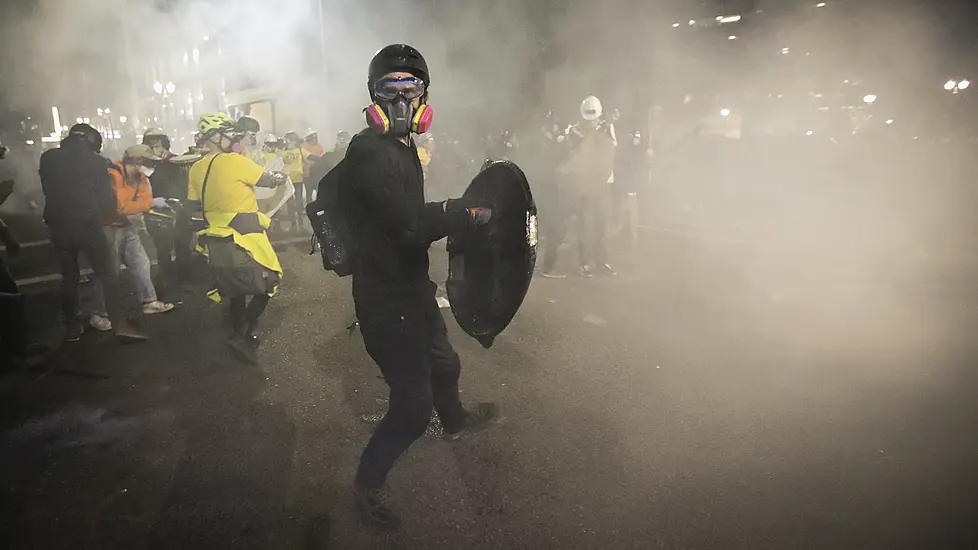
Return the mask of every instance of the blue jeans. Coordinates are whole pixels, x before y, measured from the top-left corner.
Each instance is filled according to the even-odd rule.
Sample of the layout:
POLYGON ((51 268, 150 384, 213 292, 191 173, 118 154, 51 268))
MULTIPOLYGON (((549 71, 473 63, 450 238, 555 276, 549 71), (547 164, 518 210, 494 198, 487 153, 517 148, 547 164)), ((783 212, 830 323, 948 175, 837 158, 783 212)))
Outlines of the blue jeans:
MULTIPOLYGON (((109 236, 110 260, 110 265, 117 273, 121 263, 124 262, 131 276, 137 297, 142 305, 158 300, 155 288, 151 278, 151 262, 140 240, 138 227, 134 225, 106 228, 106 232, 109 236)), ((102 316, 107 316, 104 293, 101 284, 96 284, 93 293, 93 313, 102 316)))

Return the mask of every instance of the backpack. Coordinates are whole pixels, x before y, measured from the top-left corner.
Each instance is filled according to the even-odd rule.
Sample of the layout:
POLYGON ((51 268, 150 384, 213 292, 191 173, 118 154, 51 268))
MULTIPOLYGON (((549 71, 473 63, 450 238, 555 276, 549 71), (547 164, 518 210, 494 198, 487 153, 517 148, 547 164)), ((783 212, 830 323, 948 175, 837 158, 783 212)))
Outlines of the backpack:
POLYGON ((346 161, 345 157, 319 181, 316 199, 306 205, 306 213, 313 231, 311 255, 315 253, 317 244, 321 255, 324 269, 334 272, 338 277, 346 277, 352 273, 353 261, 355 250, 346 221, 346 214, 339 202, 339 190, 344 180, 346 161))

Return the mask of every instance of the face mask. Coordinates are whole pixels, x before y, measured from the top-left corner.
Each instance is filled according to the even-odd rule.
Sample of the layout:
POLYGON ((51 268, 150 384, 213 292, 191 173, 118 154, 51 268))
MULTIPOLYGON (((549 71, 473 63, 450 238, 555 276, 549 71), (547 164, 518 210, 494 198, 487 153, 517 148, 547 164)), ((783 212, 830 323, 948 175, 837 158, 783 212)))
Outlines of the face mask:
POLYGON ((155 171, 155 168, 144 166, 140 166, 139 165, 138 170, 143 176, 147 177, 151 177, 155 171))
POLYGON ((433 110, 428 104, 422 104, 417 110, 404 98, 400 96, 389 103, 373 103, 364 110, 368 126, 378 133, 394 135, 399 138, 405 137, 412 133, 423 134, 430 130, 433 118, 433 110))

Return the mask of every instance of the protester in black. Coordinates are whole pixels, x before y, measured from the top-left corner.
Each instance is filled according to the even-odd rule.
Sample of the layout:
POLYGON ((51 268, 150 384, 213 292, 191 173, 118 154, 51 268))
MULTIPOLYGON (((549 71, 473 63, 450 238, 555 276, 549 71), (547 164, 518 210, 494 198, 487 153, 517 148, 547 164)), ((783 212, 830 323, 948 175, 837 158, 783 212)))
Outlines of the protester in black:
POLYGON ((103 290, 109 315, 116 334, 121 340, 136 341, 146 340, 145 336, 127 321, 115 268, 110 263, 110 255, 106 236, 103 232, 103 216, 116 214, 117 200, 112 188, 108 170, 108 161, 97 153, 101 150, 102 137, 97 130, 85 123, 73 126, 59 148, 46 151, 41 157, 39 170, 42 187, 46 198, 44 217, 50 231, 52 244, 57 254, 62 278, 61 289, 61 304, 69 342, 81 338, 83 328, 78 318, 79 253, 83 253, 103 290))
POLYGON ((146 226, 156 249, 159 273, 156 285, 158 291, 165 292, 167 288, 185 281, 189 275, 192 258, 191 244, 193 233, 189 210, 183 207, 187 200, 189 177, 189 169, 196 155, 184 155, 189 161, 177 157, 170 151, 171 143, 168 135, 160 129, 149 129, 144 132, 142 143, 152 148, 154 155, 164 160, 158 161, 149 177, 154 199, 154 208, 151 216, 147 216, 146 226), (169 203, 165 199, 172 199, 169 203))
POLYGON ((448 340, 446 326, 435 298, 436 285, 428 277, 430 243, 469 226, 484 226, 492 215, 488 209, 461 205, 457 200, 425 204, 423 175, 412 133, 424 133, 432 113, 424 114, 429 78, 426 62, 418 51, 406 45, 391 45, 379 51, 370 63, 368 86, 373 103, 367 110, 369 129, 356 136, 348 148, 345 180, 338 193, 356 249, 353 271, 353 296, 365 346, 380 368, 389 389, 389 408, 363 453, 354 485, 359 503, 370 518, 382 522, 393 521, 385 478, 398 458, 424 433, 435 410, 449 439, 456 439, 468 430, 485 425, 499 414, 497 405, 486 403, 467 411, 460 402, 458 391, 460 359, 448 340))

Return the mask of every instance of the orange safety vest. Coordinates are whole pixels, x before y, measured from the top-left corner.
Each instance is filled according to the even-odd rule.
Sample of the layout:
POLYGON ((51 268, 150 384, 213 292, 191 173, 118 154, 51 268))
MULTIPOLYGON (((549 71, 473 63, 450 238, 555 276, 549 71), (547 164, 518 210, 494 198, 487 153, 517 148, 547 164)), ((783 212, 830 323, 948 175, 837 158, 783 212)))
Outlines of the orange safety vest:
POLYGON ((153 198, 150 184, 147 178, 141 174, 139 182, 134 185, 126 183, 124 170, 121 161, 109 166, 108 170, 117 200, 117 213, 122 217, 129 215, 142 213, 148 211, 152 208, 152 202, 153 198))

